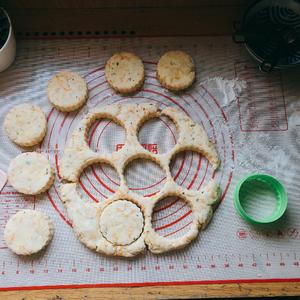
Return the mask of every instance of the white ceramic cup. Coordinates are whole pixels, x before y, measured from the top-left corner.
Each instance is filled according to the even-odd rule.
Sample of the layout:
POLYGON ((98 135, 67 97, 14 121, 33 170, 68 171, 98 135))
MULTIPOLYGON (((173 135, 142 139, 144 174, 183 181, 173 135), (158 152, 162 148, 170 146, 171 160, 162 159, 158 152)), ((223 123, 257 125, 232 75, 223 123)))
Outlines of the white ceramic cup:
POLYGON ((15 38, 12 27, 11 21, 8 15, 4 9, 0 8, 6 15, 8 19, 9 23, 9 32, 8 37, 5 43, 1 49, 0 50, 0 72, 1 72, 8 68, 13 62, 15 58, 16 52, 16 43, 15 38))

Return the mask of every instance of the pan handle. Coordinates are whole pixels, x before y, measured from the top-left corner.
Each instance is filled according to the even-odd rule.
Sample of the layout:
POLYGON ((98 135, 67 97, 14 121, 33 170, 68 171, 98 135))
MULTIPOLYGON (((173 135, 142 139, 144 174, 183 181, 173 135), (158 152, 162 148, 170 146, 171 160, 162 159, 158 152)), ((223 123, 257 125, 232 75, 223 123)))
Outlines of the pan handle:
POLYGON ((234 34, 233 32, 232 38, 234 42, 238 44, 242 44, 245 43, 246 39, 245 41, 245 37, 243 33, 241 32, 235 32, 234 34))
POLYGON ((239 21, 234 21, 233 24, 233 28, 234 32, 232 36, 233 41, 238 44, 245 43, 245 37, 241 29, 241 22, 239 21))

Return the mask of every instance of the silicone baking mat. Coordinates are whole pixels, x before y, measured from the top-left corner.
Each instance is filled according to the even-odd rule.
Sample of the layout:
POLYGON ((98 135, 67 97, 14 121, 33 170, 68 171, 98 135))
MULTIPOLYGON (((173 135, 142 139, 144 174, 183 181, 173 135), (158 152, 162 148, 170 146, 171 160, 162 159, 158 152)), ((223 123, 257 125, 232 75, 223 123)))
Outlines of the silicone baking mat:
MULTIPOLYGON (((29 197, 19 194, 7 183, 0 195, 0 289, 53 287, 106 286, 165 284, 268 281, 293 279, 300 280, 300 245, 299 241, 300 193, 300 130, 300 119, 299 78, 296 71, 282 72, 276 71, 271 74, 260 73, 243 48, 232 43, 230 37, 203 37, 175 38, 141 38, 25 40, 18 41, 17 59, 10 69, 0 74, 0 119, 2 124, 6 112, 16 104, 31 101, 41 106, 47 115, 48 131, 43 143, 35 149, 46 154, 56 169, 56 182, 48 193, 37 197, 29 197), (162 255, 154 255, 148 252, 134 259, 111 258, 90 251, 76 239, 59 196, 60 176, 58 166, 64 147, 74 128, 85 113, 95 107, 118 102, 123 103, 152 102, 162 107, 174 106, 202 125, 216 145, 222 161, 219 171, 214 175, 206 159, 193 152, 179 153, 172 161, 170 168, 176 182, 189 189, 200 189, 213 175, 220 183, 223 191, 222 200, 210 224, 188 248, 162 255), (233 192, 238 180, 245 175, 256 171, 269 173, 279 178, 288 190, 289 202, 287 213, 279 222, 270 226, 254 227, 244 222, 236 213, 233 206, 233 192), (7 249, 3 240, 3 229, 9 217, 23 207, 44 210, 55 222, 55 237, 45 251, 33 257, 18 257, 7 249), (146 76, 144 88, 134 95, 127 97, 116 94, 109 88, 104 75, 104 62, 115 52, 120 50, 132 51, 142 57, 145 65, 146 76), (53 74, 63 68, 80 72, 86 79, 89 89, 88 103, 79 111, 72 113, 60 113, 47 102, 46 90, 47 82, 53 74), (170 93, 161 87, 155 77, 156 62, 162 53, 170 49, 181 49, 190 53, 196 62, 197 72, 197 82, 188 90, 179 94, 170 93), (229 97, 215 80, 204 81, 218 76, 228 79, 238 78, 245 81, 247 85, 237 100, 229 97)), ((153 215, 153 225, 158 233, 168 238, 184 234, 189 228, 192 213, 187 205, 179 199, 169 198, 158 204, 153 215)), ((89 197, 91 201, 102 201, 113 193, 118 186, 118 176, 113 169, 105 165, 92 165, 82 173, 78 189, 84 197, 89 197)), ((175 126, 169 119, 162 118, 148 121, 140 128, 139 141, 150 151, 155 153, 167 151, 176 143, 177 135, 175 126)), ((128 166, 126 176, 129 187, 145 197, 155 193, 161 188, 165 180, 163 172, 153 163, 143 161, 128 166)), ((109 120, 99 120, 91 128, 88 139, 91 148, 97 151, 117 151, 123 146, 125 133, 122 128, 109 120)), ((17 147, 10 142, 4 132, 1 123, 0 136, 1 151, 0 168, 6 170, 10 159, 24 150, 17 147)))

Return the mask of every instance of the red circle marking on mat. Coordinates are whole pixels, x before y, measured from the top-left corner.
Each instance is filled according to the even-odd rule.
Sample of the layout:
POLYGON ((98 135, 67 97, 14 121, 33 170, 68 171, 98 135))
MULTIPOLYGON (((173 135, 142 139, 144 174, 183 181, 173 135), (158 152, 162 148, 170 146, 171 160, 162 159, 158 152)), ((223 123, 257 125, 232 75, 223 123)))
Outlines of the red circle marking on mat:
MULTIPOLYGON (((50 193, 50 191, 49 189, 46 193, 49 200, 53 207, 57 212, 64 222, 68 225, 72 227, 72 225, 63 214, 57 206, 50 193)), ((50 111, 46 119, 47 121, 48 122, 53 113, 56 109, 53 107, 50 111)), ((61 201, 60 197, 57 191, 55 186, 55 182, 54 181, 53 188, 57 196, 60 200, 61 201)), ((39 147, 40 153, 44 145, 45 141, 45 138, 39 146, 39 147)), ((48 154, 47 156, 50 161, 49 156, 49 150, 48 152, 47 150, 48 154)), ((49 148, 49 142, 48 144, 48 150, 49 148)))
MULTIPOLYGON (((153 187, 156 185, 160 184, 165 178, 165 177, 153 185, 147 187, 139 188, 130 188, 130 190, 145 190, 153 187)), ((97 141, 97 147, 98 149, 99 141, 104 131, 111 122, 110 120, 101 131, 97 141)), ((92 132, 92 133, 90 137, 89 142, 88 144, 90 145, 92 139, 96 129, 99 125, 101 120, 99 120, 99 121, 92 132)), ((171 132, 171 133, 173 136, 174 141, 176 144, 176 139, 174 134, 171 128, 162 120, 161 120, 171 132)), ((112 182, 117 185, 119 185, 108 176, 102 168, 101 169, 101 170, 108 179, 112 182)), ((92 168, 93 172, 97 179, 98 179, 96 172, 92 166, 92 168)), ((102 180, 100 183, 103 185, 102 180)), ((113 191, 111 190, 110 190, 111 192, 113 191)))
MULTIPOLYGON (((97 150, 99 145, 100 139, 102 136, 102 135, 106 129, 112 122, 112 120, 111 120, 108 122, 107 123, 104 127, 99 136, 97 140, 96 148, 97 150)), ((99 120, 99 125, 101 121, 102 120, 99 120)), ((94 134, 93 132, 92 135, 94 134)))
MULTIPOLYGON (((229 128, 228 127, 229 132, 229 136, 231 147, 231 158, 234 163, 234 149, 232 133, 231 133, 229 128)), ((223 164, 225 164, 226 160, 226 155, 225 140, 223 130, 221 133, 224 146, 224 160, 223 164)), ((218 104, 217 106, 223 111, 222 115, 226 123, 228 123, 228 120, 225 114, 225 113, 220 105, 218 104)), ((207 92, 207 95, 214 99, 214 103, 218 103, 219 102, 214 98, 212 94, 207 91, 207 89, 203 88, 204 91, 207 92)), ((226 191, 227 192, 229 185, 231 181, 232 174, 230 172, 227 185, 224 192, 226 191)), ((224 170, 222 170, 221 179, 223 178, 224 174, 224 170)), ((222 199, 224 198, 226 194, 224 193, 223 192, 222 199)))
POLYGON ((94 86, 90 88, 89 87, 89 92, 90 92, 96 88, 103 85, 107 83, 105 80, 104 82, 102 82, 98 84, 97 84, 94 86))
POLYGON ((70 129, 72 125, 80 111, 78 110, 73 118, 70 123, 68 127, 65 139, 64 143, 65 142, 66 145, 68 137, 70 130, 70 129))
POLYGON ((56 210, 59 215, 66 224, 72 227, 72 225, 69 220, 65 218, 65 217, 62 213, 58 208, 55 203, 55 202, 49 192, 48 190, 47 194, 48 198, 50 201, 50 202, 55 210, 56 210))
MULTIPOLYGON (((203 108, 201 104, 200 106, 201 110, 203 111, 206 117, 209 121, 211 128, 212 128, 215 140, 216 140, 216 136, 214 128, 212 123, 208 115, 204 109, 203 108)), ((171 101, 177 105, 182 109, 182 107, 174 100, 172 101, 171 99, 171 101)), ((202 121, 200 119, 201 124, 205 131, 205 127, 202 121)), ((182 97, 180 97, 184 102, 188 104, 188 102, 182 97)), ((157 86, 159 86, 151 83, 149 83, 149 84, 150 85, 157 86)), ((189 117, 189 114, 183 109, 183 110, 189 117)), ((165 97, 165 95, 161 94, 159 94, 163 97, 165 97)), ((171 98, 167 97, 166 98, 170 100, 171 98)), ((206 171, 207 173, 207 168, 206 171)), ((206 177, 206 172, 205 175, 206 177)))
MULTIPOLYGON (((132 190, 142 190, 147 188, 135 188, 137 189, 132 188, 132 190)), ((98 175, 97 177, 94 170, 92 167, 93 171, 93 172, 97 179, 99 180, 99 179, 98 175)), ((157 183, 158 184, 166 178, 163 178, 162 180, 157 183)), ((76 114, 73 120, 71 121, 75 121, 74 120, 77 115, 78 114, 76 114)), ((71 123, 68 129, 68 133, 71 126, 71 123)), ((174 137, 174 133, 172 131, 171 129, 171 131, 174 137)), ((120 99, 119 101, 123 100, 124 99, 120 99)), ((149 188, 154 186, 149 186, 151 187, 146 187, 149 188)), ((94 130, 94 132, 96 128, 95 126, 94 130)), ((110 188, 109 191, 112 191, 110 188)), ((106 184, 105 187, 107 188, 106 184)), ((158 102, 162 103, 159 101, 158 101, 158 102)), ((101 169, 102 171, 104 170, 102 169, 101 169)), ((176 102, 175 99, 174 101, 176 102)), ((154 100, 153 98, 152 100, 154 100)), ((106 177, 108 177, 107 175, 106 177)), ((152 193, 151 195, 153 195, 152 193)), ((203 123, 202 124, 203 126, 203 123)))
POLYGON ((159 231, 163 229, 167 228, 181 221, 185 218, 192 213, 192 210, 190 210, 182 216, 175 220, 169 223, 163 225, 157 228, 155 228, 155 231, 159 231))
MULTIPOLYGON (((130 190, 143 190, 151 188, 160 183, 165 179, 165 177, 163 178, 155 184, 147 187, 139 188, 130 188, 130 190)), ((114 103, 119 102, 125 99, 121 98, 119 98, 112 103, 114 103)), ((175 139, 175 136, 172 130, 170 129, 172 128, 169 128, 171 132, 175 139)), ((156 101, 160 103, 162 103, 162 102, 150 98, 151 100, 156 101)), ((156 193, 153 193, 149 195, 145 195, 146 198, 146 196, 150 196, 156 193)), ((101 102, 97 102, 97 104, 96 105, 100 103, 101 102)), ((95 130, 94 130, 92 134, 94 134, 95 130)), ((142 97, 137 97, 140 98, 144 98, 142 97)), ((107 175, 106 177, 108 177, 107 175)), ((176 142, 176 139, 175 140, 176 142)))
MULTIPOLYGON (((51 138, 55 124, 58 118, 59 114, 58 110, 57 112, 58 112, 56 116, 55 120, 51 127, 50 132, 49 140, 48 141, 47 145, 47 149, 50 150, 49 148, 50 146, 51 138)), ((49 158, 49 151, 46 152, 48 152, 47 155, 48 160, 49 158)))
MULTIPOLYGON (((214 101, 218 107, 221 111, 222 113, 222 115, 226 123, 228 124, 228 120, 226 115, 223 109, 220 105, 215 97, 205 88, 203 87, 205 86, 201 86, 214 101)), ((231 156, 232 154, 232 160, 234 161, 235 158, 234 153, 234 146, 232 134, 229 129, 229 136, 231 143, 232 151, 231 156)))
MULTIPOLYGON (((173 99, 161 93, 147 89, 145 89, 143 91, 158 95, 162 97, 167 99, 172 102, 176 105, 188 115, 189 115, 187 111, 179 104, 173 99)), ((216 99, 203 87, 202 87, 212 99, 222 113, 222 116, 227 124, 228 120, 222 108, 216 99)), ((231 171, 229 175, 229 179, 226 186, 223 194, 221 199, 224 199, 226 193, 229 187, 231 180, 233 171, 231 171)), ((201 163, 199 160, 196 172, 189 186, 192 187, 199 173, 200 167, 198 167, 201 163)), ((232 160, 234 161, 234 156, 233 139, 231 133, 229 132, 230 136, 229 136, 232 148, 231 155, 232 160)), ((160 103, 161 105, 168 106, 164 103, 155 99, 150 98, 146 97, 131 97, 134 98, 143 98, 160 103)), ((109 87, 92 96, 89 100, 93 99, 110 88, 109 87)), ((109 95, 96 102, 96 105, 106 99, 111 97, 113 95, 109 95)), ((173 232, 166 235, 168 236, 183 229, 185 227, 189 225, 188 223, 181 228, 173 232)), ((103 69, 104 67, 96 69, 86 75, 87 76, 103 69)), ((77 113, 72 120, 70 125, 68 129, 67 136, 68 136, 70 128, 77 115, 77 113)), ((47 197, 51 197, 53 206, 56 206, 49 192, 47 197)), ((49 120, 52 114, 54 109, 52 109, 47 118, 49 120)), ((61 125, 60 130, 64 126, 66 117, 65 117, 61 125)), ((210 119, 209 123, 214 132, 214 126, 210 119)), ((93 78, 89 83, 103 76, 93 78)), ((57 116, 52 127, 52 131, 55 124, 57 120, 58 116, 57 116)), ((222 134, 222 142, 225 142, 223 131, 222 134)), ((59 210, 60 216, 68 222, 61 213, 59 210)), ((224 154, 226 157, 226 150, 224 146, 224 154)), ((49 137, 48 147, 49 151, 50 138, 49 137)), ((207 118, 209 116, 202 110, 207 118)), ((206 167, 206 173, 208 168, 208 161, 206 167)), ((187 103, 185 99, 181 98, 185 103, 187 103)), ((217 141, 216 137, 214 133, 214 136, 216 143, 217 141)), ((53 135, 50 131, 50 137, 53 135)), ((212 176, 216 175, 214 171, 212 176)), ((123 99, 119 99, 118 101, 125 100, 123 99)), ((150 76, 146 76, 154 78, 156 77, 150 76)), ((199 104, 195 99, 195 101, 199 106, 199 104)), ((185 178, 189 177, 186 174, 185 178)), ((222 179, 224 172, 222 172, 222 179)), ((156 85, 150 83, 150 85, 156 85)), ((203 122, 201 121, 203 128, 203 122)), ((202 181, 203 183, 204 179, 203 177, 202 181)), ((59 196, 56 190, 58 198, 59 196)), ((95 88, 95 86, 90 88, 95 88)), ((224 156, 225 160, 226 162, 226 158, 224 156)))
POLYGON ((158 219, 152 219, 153 222, 162 220, 167 218, 173 215, 186 206, 187 205, 186 203, 183 205, 175 211, 171 213, 170 214, 165 216, 158 219))
POLYGON ((99 177, 95 171, 93 167, 92 166, 92 171, 98 182, 111 193, 113 193, 111 194, 115 193, 115 191, 106 185, 99 177))
MULTIPOLYGON (((93 81, 97 79, 101 78, 106 75, 105 74, 104 72, 103 74, 102 74, 97 77, 95 77, 93 78, 88 81, 86 80, 87 85, 88 85, 93 81)), ((87 76, 84 76, 85 80, 87 76)))
MULTIPOLYGON (((190 94, 189 95, 194 101, 204 112, 207 118, 208 118, 208 115, 206 111, 204 110, 203 109, 202 105, 198 102, 196 98, 190 94)), ((226 157, 226 150, 224 137, 222 132, 223 147, 224 157, 224 163, 225 165, 226 157)), ((210 119, 210 124, 213 129, 213 133, 215 141, 216 144, 217 142, 217 140, 213 125, 210 119)), ((224 174, 224 170, 222 170, 221 180, 222 180, 224 174)), ((201 184, 199 185, 198 189, 200 189, 202 182, 203 184, 204 179, 203 179, 201 184)), ((214 174, 213 172, 212 177, 213 179, 214 174)), ((201 97, 204 98, 204 96, 201 97)), ((206 170, 207 172, 207 169, 206 170)))
MULTIPOLYGON (((100 201, 92 195, 85 186, 82 182, 82 181, 80 178, 79 181, 80 185, 85 192, 94 202, 98 203, 100 201)), ((97 192, 102 195, 102 198, 103 196, 106 200, 107 196, 106 196, 99 191, 94 187, 97 192)), ((89 178, 88 180, 91 184, 92 186, 94 185, 90 182, 89 178)))
MULTIPOLYGON (((130 190, 139 190, 148 189, 156 185, 157 185, 162 182, 165 178, 165 177, 163 178, 155 184, 147 187, 139 188, 130 188, 130 190)), ((159 118, 170 131, 173 137, 174 142, 174 146, 176 143, 176 138, 174 133, 168 124, 161 119, 159 118)), ((107 126, 111 122, 109 122, 101 131, 97 141, 97 149, 102 135, 107 126)), ((101 170, 108 179, 112 182, 117 185, 119 185, 108 176, 102 168, 101 169, 101 170)), ((94 130, 92 133, 93 136, 94 132, 94 130)), ((91 138, 90 141, 92 138, 91 136, 91 138)))
MULTIPOLYGON (((202 107, 202 105, 196 101, 193 96, 189 95, 190 97, 194 99, 196 103, 200 106, 202 110, 205 114, 206 116, 209 120, 209 122, 213 130, 214 134, 215 141, 217 142, 216 136, 215 134, 213 125, 206 112, 202 107)), ((232 171, 229 176, 229 180, 226 187, 221 199, 223 200, 228 189, 231 181, 232 175, 232 171)), ((224 164, 226 160, 226 155, 225 142, 224 135, 222 131, 222 138, 224 146, 224 164)), ((227 118, 223 110, 222 110, 222 114, 226 122, 227 122, 227 118)), ((205 176, 204 176, 198 188, 199 190, 205 178, 205 176)), ((208 167, 208 163, 207 163, 205 175, 206 175, 208 167)), ((221 179, 222 180, 224 172, 223 170, 222 174, 221 179)), ((183 227, 180 229, 175 231, 174 233, 179 231, 179 230, 183 229, 183 227)), ((220 106, 221 105, 217 105, 219 109, 222 109, 220 106)), ((232 143, 232 136, 230 136, 230 139, 232 143)), ((217 103, 218 104, 216 99, 214 99, 215 103, 217 103)), ((232 158, 234 158, 234 152, 231 153, 233 153, 232 158)), ((214 176, 214 173, 213 172, 212 177, 214 176)), ((169 226, 167 223, 165 226, 169 226)), ((212 96, 210 93, 209 95, 212 97, 212 96)), ((173 222, 172 224, 174 224, 173 222)), ((168 235, 170 235, 169 233, 168 235)))
MULTIPOLYGON (((107 196, 97 189, 90 179, 87 175, 85 171, 84 170, 84 174, 87 179, 92 187, 104 198, 105 198, 105 199, 109 197, 107 196)), ((91 194, 89 193, 88 193, 89 195, 91 194)), ((99 202, 98 199, 97 202, 99 202)), ((82 184, 83 186, 83 183, 82 184)))
POLYGON ((187 227, 191 224, 192 224, 192 221, 191 221, 182 227, 172 232, 165 235, 163 236, 166 237, 167 237, 176 233, 182 230, 187 227))
POLYGON ((105 67, 106 66, 103 66, 99 67, 89 72, 83 76, 85 78, 91 75, 92 74, 93 74, 99 71, 104 69, 105 67))
MULTIPOLYGON (((118 101, 124 100, 122 98, 120 99, 118 99, 112 103, 120 102, 118 101)), ((154 99, 148 98, 149 99, 153 101, 155 101, 161 103, 160 101, 154 99)), ((200 121, 204 129, 205 131, 205 127, 202 121, 200 121)), ((173 102, 177 104, 177 103, 174 99, 173 102)), ((138 98, 144 98, 142 96, 138 98)), ((164 96, 162 93, 161 95, 164 97, 164 96)), ((155 194, 154 192, 153 194, 149 194, 151 195, 155 194)), ((178 106, 180 107, 179 104, 178 106)), ((167 98, 168 100, 168 97, 167 98)), ((184 161, 183 162, 184 164, 184 161)))
POLYGON ((185 181, 187 177, 188 176, 191 169, 192 164, 193 160, 193 155, 194 157, 193 153, 192 151, 192 153, 188 169, 186 174, 185 175, 184 179, 183 179, 179 185, 182 186, 182 185, 185 181))
MULTIPOLYGON (((226 160, 226 150, 224 137, 223 132, 221 132, 222 134, 223 150, 223 155, 224 159, 223 160, 223 164, 225 164, 226 160)), ((200 105, 202 109, 202 107, 198 102, 196 98, 190 95, 190 96, 198 106, 200 105)), ((222 169, 220 181, 222 181, 224 174, 224 169, 222 169)), ((214 178, 215 176, 216 170, 214 170, 212 174, 211 178, 214 178)), ((205 178, 204 177, 200 184, 197 190, 199 190, 205 178)), ((215 142, 217 145, 217 141, 215 132, 214 131, 214 136, 215 142)), ((208 164, 206 167, 206 173, 208 169, 208 164)), ((200 96, 204 99, 205 99, 203 95, 200 96)), ((205 113, 207 114, 206 111, 205 113)))
MULTIPOLYGON (((207 113, 202 106, 202 105, 195 100, 195 101, 204 113, 206 117, 209 121, 209 123, 213 131, 214 138, 217 144, 216 134, 215 133, 214 127, 211 120, 210 119, 207 113)), ((174 100, 172 101, 170 97, 166 97, 166 98, 170 100, 174 103, 177 104, 182 110, 182 107, 174 100)), ((202 121, 200 121, 204 130, 206 130, 204 125, 202 121)), ((179 98, 186 102, 184 103, 189 103, 182 97, 179 98)), ((205 179, 206 175, 208 169, 207 167, 204 176, 205 179)), ((190 118, 190 115, 183 109, 183 110, 190 118)), ((159 93, 157 93, 163 97, 165 97, 166 96, 164 95, 159 93)), ((148 84, 151 85, 157 86, 157 85, 150 83, 148 84)), ((208 165, 208 162, 207 163, 208 165)), ((203 180, 204 182, 204 179, 203 180)))
POLYGON ((191 182, 187 188, 187 189, 191 189, 194 184, 194 183, 196 180, 196 179, 198 176, 201 166, 202 160, 202 156, 199 156, 197 168, 196 172, 191 182))
MULTIPOLYGON (((58 213, 62 218, 64 222, 71 226, 73 226, 72 225, 63 214, 59 208, 58 208, 53 199, 50 193, 50 191, 47 191, 47 195, 53 207, 58 213)), ((47 146, 48 158, 50 160, 49 156, 50 152, 49 149, 51 138, 53 131, 53 129, 60 113, 60 112, 55 109, 53 109, 52 109, 47 119, 49 120, 54 110, 56 110, 57 111, 57 115, 53 124, 52 125, 50 132, 50 134, 47 146)), ((54 181, 53 188, 57 196, 61 203, 62 203, 62 201, 58 192, 55 186, 55 182, 54 181)), ((56 167, 58 171, 58 163, 56 163, 56 167)), ((42 146, 41 144, 40 148, 40 150, 42 146)), ((43 143, 44 145, 44 142, 43 143)))
MULTIPOLYGON (((161 85, 159 84, 154 83, 150 82, 147 82, 147 84, 152 85, 156 87, 161 88, 161 85)), ((189 102, 187 101, 179 95, 176 96, 178 97, 184 101, 187 106, 189 106, 189 102)), ((147 77, 154 78, 156 77, 150 76, 149 76, 147 77)), ((157 80, 156 81, 157 83, 157 80)))
POLYGON ((53 107, 48 115, 46 119, 47 119, 47 123, 48 122, 52 114, 55 109, 54 107, 53 107))
MULTIPOLYGON (((80 111, 78 111, 72 120, 69 126, 67 131, 67 135, 65 140, 65 142, 67 138, 69 133, 70 128, 73 122, 77 116, 79 112, 80 111)), ((114 102, 122 101, 123 99, 121 98, 116 101, 114 102)), ((156 183, 158 184, 166 178, 163 178, 160 182, 156 183)), ((151 196, 156 193, 152 193, 154 194, 146 195, 147 196, 151 196)), ((102 92, 108 90, 106 89, 100 92, 101 94, 102 92)), ((101 100, 104 100, 105 98, 109 98, 107 97, 106 97, 101 100)), ((56 119, 53 125, 54 127, 54 125, 56 121, 56 119)), ((158 101, 156 101, 160 103, 162 102, 158 101)), ((98 179, 98 176, 95 177, 98 179)), ((49 141, 50 143, 50 139, 49 137, 49 141)), ((94 175, 97 175, 94 173, 93 171, 94 175)), ((106 184, 105 187, 107 188, 106 184)), ((93 95, 92 99, 94 97, 93 95)), ((142 187, 141 190, 143 189, 142 187)), ((149 186, 148 188, 150 188, 149 186)))

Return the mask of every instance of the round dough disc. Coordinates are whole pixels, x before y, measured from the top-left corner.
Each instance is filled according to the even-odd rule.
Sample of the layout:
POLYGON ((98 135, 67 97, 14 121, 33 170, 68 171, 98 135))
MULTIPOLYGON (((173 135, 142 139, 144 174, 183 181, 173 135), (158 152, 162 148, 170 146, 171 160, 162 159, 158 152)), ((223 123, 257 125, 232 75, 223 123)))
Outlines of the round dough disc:
POLYGON ((43 111, 37 106, 29 103, 18 105, 12 108, 7 114, 4 121, 4 127, 6 132, 8 136, 12 141, 20 146, 27 147, 35 145, 42 141, 46 133, 47 127, 47 123, 45 115, 43 111))
POLYGON ((26 209, 20 211, 11 217, 8 221, 5 227, 4 234, 4 238, 7 246, 15 253, 19 255, 28 255, 36 253, 45 247, 49 243, 53 236, 54 231, 54 227, 52 222, 48 216, 41 212, 33 210, 26 209))
POLYGON ((143 230, 144 224, 144 220, 143 215, 139 207, 133 203, 129 201, 125 200, 118 200, 108 205, 103 211, 100 218, 100 229, 103 235, 108 241, 114 245, 119 246, 129 245, 139 238, 143 230))
POLYGON ((73 111, 81 107, 86 102, 88 95, 88 90, 86 82, 80 75, 74 72, 66 71, 62 71, 52 77, 48 84, 47 92, 49 101, 59 110, 65 112, 73 111))
POLYGON ((18 192, 29 195, 36 195, 41 193, 49 189, 53 183, 54 179, 54 173, 49 161, 41 154, 36 152, 26 152, 28 153, 23 153, 11 160, 8 171, 8 181, 18 192))
POLYGON ((131 93, 137 91, 142 85, 144 81, 144 66, 142 60, 137 56, 131 53, 124 52, 120 52, 113 55, 107 62, 105 68, 105 72, 106 78, 109 84, 115 91, 126 94, 127 93, 131 93))
POLYGON ((195 79, 195 68, 193 60, 190 55, 184 52, 180 51, 169 51, 164 54, 160 59, 157 65, 157 77, 161 84, 166 88, 173 91, 179 91, 187 88, 192 85, 195 79))

